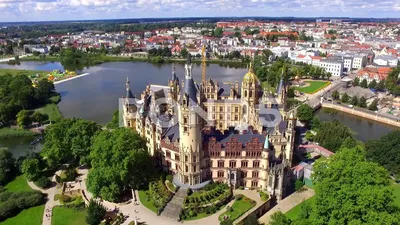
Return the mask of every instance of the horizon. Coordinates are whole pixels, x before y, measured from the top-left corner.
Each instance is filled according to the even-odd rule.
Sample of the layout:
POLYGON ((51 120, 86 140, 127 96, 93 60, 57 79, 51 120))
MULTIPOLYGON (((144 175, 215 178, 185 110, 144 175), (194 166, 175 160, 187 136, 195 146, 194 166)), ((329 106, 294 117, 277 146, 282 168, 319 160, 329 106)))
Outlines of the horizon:
POLYGON ((249 1, 231 0, 194 0, 190 1, 186 0, 113 0, 0 0, 0 20, 2 23, 23 22, 52 22, 75 21, 108 20, 141 19, 198 18, 249 18, 253 17, 272 18, 347 18, 374 19, 398 19, 400 11, 400 1, 381 1, 377 4, 375 1, 369 0, 365 1, 357 0, 349 2, 343 0, 327 1, 319 1, 318 4, 310 0, 253 0, 249 1))

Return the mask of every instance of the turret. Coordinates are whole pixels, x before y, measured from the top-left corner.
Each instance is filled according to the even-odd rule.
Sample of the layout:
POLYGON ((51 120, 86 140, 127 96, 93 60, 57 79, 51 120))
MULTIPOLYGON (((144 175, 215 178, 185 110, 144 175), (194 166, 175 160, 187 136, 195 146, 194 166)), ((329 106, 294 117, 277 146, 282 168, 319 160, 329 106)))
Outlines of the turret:
POLYGON ((241 98, 249 104, 251 105, 258 104, 258 92, 259 82, 257 77, 254 72, 252 64, 250 64, 248 72, 244 76, 242 81, 241 98))
POLYGON ((178 95, 180 91, 179 80, 176 75, 175 70, 175 64, 173 64, 172 72, 172 76, 170 80, 169 81, 169 85, 170 91, 169 89, 170 94, 169 98, 170 97, 175 101, 179 100, 178 99, 178 95))
POLYGON ((286 96, 287 92, 286 87, 287 89, 285 82, 284 83, 284 78, 286 71, 286 69, 284 65, 282 69, 280 81, 276 90, 277 100, 278 104, 283 105, 283 107, 286 102, 286 96))
POLYGON ((126 85, 126 91, 124 103, 123 112, 123 118, 124 126, 126 127, 135 128, 136 124, 136 116, 137 110, 136 99, 132 93, 130 87, 130 82, 127 76, 126 85))

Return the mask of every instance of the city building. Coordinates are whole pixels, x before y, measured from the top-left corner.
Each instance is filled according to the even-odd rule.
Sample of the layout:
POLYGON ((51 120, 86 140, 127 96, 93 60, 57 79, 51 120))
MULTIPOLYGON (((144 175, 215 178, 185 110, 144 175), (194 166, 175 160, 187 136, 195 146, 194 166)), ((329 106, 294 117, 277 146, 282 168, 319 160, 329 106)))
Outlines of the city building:
POLYGON ((356 54, 355 56, 354 54, 352 69, 360 69, 365 67, 367 63, 367 56, 364 54, 356 54))
POLYGON ((343 69, 344 67, 343 62, 342 60, 334 59, 321 59, 319 65, 320 67, 324 68, 326 72, 330 72, 332 75, 337 77, 342 75, 343 73, 343 69))
POLYGON ((398 66, 399 59, 396 57, 389 55, 380 55, 376 57, 375 57, 373 61, 376 65, 381 66, 385 66, 394 67, 398 66))
POLYGON ((357 75, 361 81, 365 79, 366 79, 369 84, 372 80, 375 80, 377 83, 381 81, 381 80, 385 80, 390 72, 392 71, 392 68, 386 67, 375 68, 373 67, 368 67, 358 71, 357 75))
POLYGON ((220 83, 211 79, 206 79, 204 72, 201 83, 194 82, 191 59, 189 54, 185 67, 185 77, 181 84, 177 77, 174 68, 168 86, 155 85, 151 84, 147 86, 140 99, 136 99, 130 90, 129 80, 126 87, 127 91, 124 108, 124 125, 136 130, 147 142, 150 153, 158 158, 161 166, 174 174, 174 183, 182 187, 189 187, 193 189, 199 189, 212 180, 227 183, 235 188, 240 186, 264 190, 279 200, 285 197, 287 189, 290 185, 292 176, 291 167, 293 154, 296 119, 292 112, 287 112, 285 108, 287 87, 282 78, 275 93, 261 90, 261 85, 251 66, 241 82, 220 83), (276 122, 270 118, 282 118, 276 122))

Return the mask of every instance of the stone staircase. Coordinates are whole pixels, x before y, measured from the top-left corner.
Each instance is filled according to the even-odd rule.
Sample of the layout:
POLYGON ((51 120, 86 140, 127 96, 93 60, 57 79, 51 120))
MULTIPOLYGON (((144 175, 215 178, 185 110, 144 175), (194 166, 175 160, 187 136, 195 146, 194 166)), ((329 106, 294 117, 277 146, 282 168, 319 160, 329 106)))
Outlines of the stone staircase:
POLYGON ((183 202, 186 196, 187 192, 187 190, 185 189, 178 189, 178 190, 173 197, 170 202, 168 202, 164 209, 161 213, 161 216, 167 217, 175 220, 179 220, 181 211, 182 210, 183 202))

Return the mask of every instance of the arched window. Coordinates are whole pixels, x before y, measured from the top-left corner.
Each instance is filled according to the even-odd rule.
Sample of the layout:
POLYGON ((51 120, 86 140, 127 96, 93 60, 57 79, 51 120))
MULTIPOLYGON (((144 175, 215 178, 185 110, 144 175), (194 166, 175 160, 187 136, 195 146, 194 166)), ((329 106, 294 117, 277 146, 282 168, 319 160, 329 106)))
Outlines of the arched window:
POLYGON ((244 97, 247 97, 247 90, 245 90, 244 93, 244 97))

